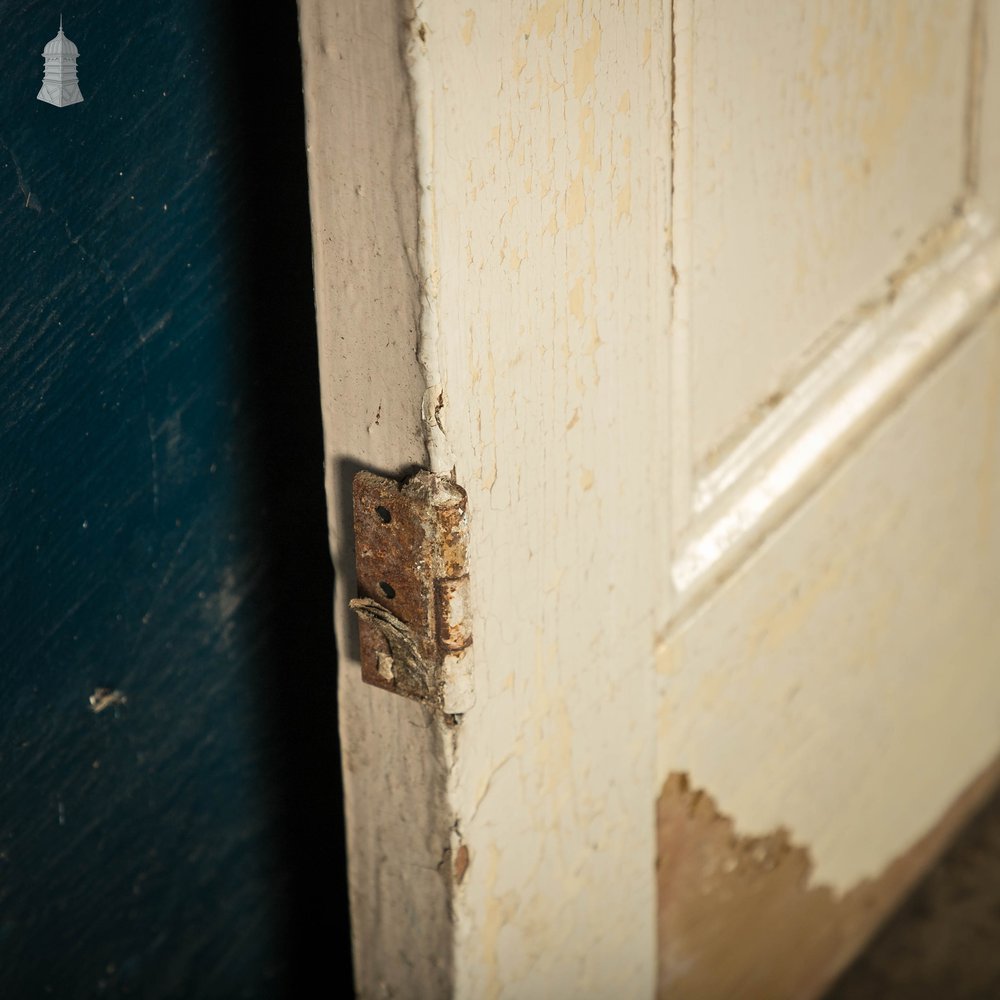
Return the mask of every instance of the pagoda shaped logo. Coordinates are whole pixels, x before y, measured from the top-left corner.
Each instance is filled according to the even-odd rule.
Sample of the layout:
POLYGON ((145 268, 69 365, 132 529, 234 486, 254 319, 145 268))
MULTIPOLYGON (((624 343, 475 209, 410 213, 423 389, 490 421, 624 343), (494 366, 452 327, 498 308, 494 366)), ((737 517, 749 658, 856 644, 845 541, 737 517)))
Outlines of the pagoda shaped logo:
POLYGON ((77 80, 77 61, 79 53, 76 45, 64 35, 61 15, 58 34, 46 44, 43 51, 44 65, 44 74, 42 86, 36 99, 61 107, 82 102, 83 98, 77 80))

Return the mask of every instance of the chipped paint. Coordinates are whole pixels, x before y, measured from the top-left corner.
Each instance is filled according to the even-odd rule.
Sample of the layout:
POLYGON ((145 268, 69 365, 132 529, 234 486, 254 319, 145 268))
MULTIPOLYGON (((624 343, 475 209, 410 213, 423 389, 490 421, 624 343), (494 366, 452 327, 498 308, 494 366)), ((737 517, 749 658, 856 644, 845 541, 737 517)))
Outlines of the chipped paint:
POLYGON ((926 835, 910 845, 882 871, 842 896, 812 880, 813 862, 808 849, 781 827, 759 835, 745 835, 707 790, 694 788, 686 774, 672 773, 666 778, 658 802, 658 930, 660 959, 657 995, 663 1000, 700 1000, 707 997, 739 997, 743 1000, 807 1000, 820 996, 876 927, 969 816, 984 801, 1000 777, 1000 757, 963 787, 926 835))
MULTIPOLYGON (((377 690, 361 682, 355 623, 347 607, 356 590, 350 488, 359 466, 401 477, 409 470, 430 465, 429 439, 437 468, 448 464, 440 439, 445 394, 433 372, 434 313, 423 311, 429 285, 418 281, 417 269, 433 261, 433 246, 421 241, 417 215, 432 193, 418 189, 411 80, 400 51, 423 40, 410 40, 397 0, 359 0, 330 5, 322 0, 299 0, 317 315, 331 550, 335 563, 338 688, 356 988, 361 996, 414 995, 448 997, 453 984, 452 879, 440 865, 443 851, 453 842, 454 820, 446 798, 452 739, 446 723, 424 705, 377 690), (407 913, 405 921, 384 919, 398 909, 407 913), (422 336, 429 346, 418 360, 418 341, 422 336)), ((445 30, 463 47, 453 20, 445 30)))
POLYGON ((464 44, 467 46, 471 44, 475 28, 476 14, 474 9, 467 9, 465 13, 465 19, 461 29, 461 33, 464 44))
POLYGON ((420 297, 419 323, 416 350, 426 385, 421 412, 430 468, 434 474, 447 475, 454 466, 454 459, 445 431, 444 419, 445 393, 439 358, 441 334, 437 306, 438 298, 437 289, 440 276, 435 205, 436 188, 435 183, 433 134, 434 128, 434 101, 431 63, 428 57, 429 33, 427 29, 428 4, 421 0, 413 0, 413 6, 405 21, 405 62, 409 77, 409 97, 413 112, 415 162, 418 193, 417 260, 417 279, 420 297))
POLYGON ((578 47, 573 54, 573 74, 574 94, 576 98, 581 98, 594 83, 596 68, 596 64, 600 51, 601 34, 600 23, 596 16, 591 15, 591 29, 588 37, 584 44, 578 47))
POLYGON ((879 873, 933 825, 969 779, 1000 751, 1000 674, 995 670, 1000 628, 994 609, 1000 604, 1000 538, 981 533, 982 495, 976 486, 986 455, 996 462, 998 442, 987 433, 996 417, 1000 319, 994 311, 869 437, 730 579, 669 634, 658 653, 660 678, 659 775, 685 771, 698 786, 712 789, 748 836, 784 827, 811 855, 810 878, 840 894, 879 873))
POLYGON ((454 877, 457 884, 461 884, 470 863, 470 853, 467 845, 462 844, 459 848, 455 855, 454 868, 454 877))
POLYGON ((477 704, 462 720, 450 793, 472 861, 455 896, 457 996, 651 995, 654 977, 651 780, 653 716, 636 716, 634 705, 649 704, 650 662, 650 614, 628 598, 637 586, 654 601, 656 569, 647 559, 654 512, 639 491, 623 491, 622 482, 646 480, 655 491, 666 469, 651 470, 637 442, 657 432, 656 358, 663 356, 669 262, 661 231, 667 217, 669 121, 668 93, 669 35, 662 4, 646 2, 618 7, 598 2, 478 4, 470 45, 442 26, 462 22, 469 3, 429 0, 419 8, 428 33, 433 129, 421 133, 435 170, 433 216, 440 264, 433 290, 440 332, 437 379, 447 391, 444 418, 458 479, 469 491, 471 564, 491 567, 471 577, 477 656, 477 704), (622 530, 605 530, 612 515, 622 530))
POLYGON ((480 696, 458 727, 440 727, 416 705, 344 684, 345 759, 352 833, 352 881, 363 992, 475 997, 651 995, 655 988, 655 790, 674 771, 719 800, 675 798, 738 851, 713 870, 810 900, 843 901, 868 880, 876 883, 935 822, 996 748, 996 581, 983 578, 999 534, 981 529, 993 486, 969 500, 974 466, 991 482, 994 445, 972 448, 968 429, 990 427, 987 340, 999 336, 997 324, 975 327, 990 305, 996 270, 978 260, 976 315, 961 294, 940 296, 963 329, 879 415, 886 417, 816 489, 797 486, 795 515, 769 524, 751 558, 664 637, 651 678, 651 637, 675 609, 667 565, 709 466, 788 400, 798 374, 832 345, 827 338, 868 284, 896 272, 918 237, 951 211, 967 170, 960 118, 970 3, 956 0, 895 20, 892 5, 847 5, 851 31, 827 26, 835 1, 796 11, 745 6, 639 3, 419 0, 401 31, 407 65, 399 66, 394 6, 379 2, 379 32, 356 39, 386 94, 342 95, 329 82, 331 66, 350 58, 336 11, 310 0, 327 44, 311 51, 314 118, 329 103, 352 144, 345 158, 332 125, 311 167, 313 190, 324 191, 316 251, 330 457, 372 455, 383 466, 427 465, 468 488, 471 604, 480 696), (405 251, 374 269, 362 262, 345 298, 343 261, 366 258, 355 233, 383 204, 379 235, 405 251), (866 58, 876 51, 886 38, 888 106, 860 105, 866 58), (341 219, 331 192, 393 190, 341 219), (335 173, 356 158, 369 172, 357 189, 335 173), (362 331, 353 349, 335 340, 347 321, 362 331), (677 118, 672 119, 669 70, 676 55, 677 118), (358 108, 385 117, 355 133, 358 108), (366 303, 361 326, 338 297, 366 303), (897 96, 909 86, 923 95, 910 109, 897 96), (979 588, 941 586, 950 579, 976 580, 979 588), (896 136, 882 146, 875 125, 896 136))

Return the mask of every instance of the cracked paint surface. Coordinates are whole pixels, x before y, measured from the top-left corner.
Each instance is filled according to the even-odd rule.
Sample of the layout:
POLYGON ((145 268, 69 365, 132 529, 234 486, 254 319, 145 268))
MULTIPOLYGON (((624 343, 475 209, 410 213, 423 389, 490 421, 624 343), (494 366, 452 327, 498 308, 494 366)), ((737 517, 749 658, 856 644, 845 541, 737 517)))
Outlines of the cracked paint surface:
MULTIPOLYGON (((379 51, 365 78, 392 82, 385 119, 367 134, 352 134, 359 106, 323 76, 351 54, 334 40, 361 36, 360 5, 304 4, 327 40, 313 86, 333 103, 313 214, 326 220, 317 235, 319 313, 348 319, 357 308, 378 332, 353 352, 334 322, 323 340, 329 455, 395 469, 411 461, 454 476, 469 494, 477 705, 451 730, 357 692, 350 669, 344 675, 348 783, 354 783, 352 877, 365 979, 375 993, 418 981, 460 997, 649 996, 655 988, 655 794, 668 774, 682 771, 723 804, 741 838, 766 838, 781 827, 810 858, 791 881, 806 896, 838 896, 879 875, 928 830, 996 750, 995 681, 984 665, 997 645, 992 579, 970 600, 966 588, 944 594, 929 614, 917 579, 982 578, 981 539, 990 534, 994 461, 960 446, 968 427, 992 427, 995 325, 946 360, 827 482, 763 543, 751 559, 653 651, 652 635, 675 610, 665 573, 693 470, 667 460, 692 429, 692 413, 673 376, 691 357, 667 355, 671 289, 686 294, 688 257, 672 275, 669 240, 690 257, 690 176, 670 193, 671 136, 682 151, 687 123, 670 118, 671 32, 663 5, 563 2, 496 4, 425 0, 399 7, 401 39, 387 36, 394 4, 379 5, 379 51), (372 175, 348 184, 337 173, 345 129, 372 175), (414 136, 398 176, 386 176, 385 134, 414 136), (384 250, 400 236, 406 260, 358 268, 369 242, 384 250), (364 201, 370 183, 393 189, 392 213, 358 236, 386 200, 364 201), (939 706, 969 722, 957 737, 933 722, 939 706), (968 663, 970 685, 948 685, 944 664, 968 663), (926 525, 961 523, 955 546, 926 525), (972 505, 962 487, 976 474, 985 485, 972 505), (337 406, 364 419, 338 423, 337 406), (397 819, 414 806, 412 831, 397 819)), ((933 111, 950 123, 955 97, 951 68, 967 36, 964 22, 944 33, 893 28, 920 56, 914 86, 945 72, 933 111)), ((923 151, 943 186, 962 173, 959 153, 946 144, 923 151)), ((805 161, 792 164, 795 189, 808 205, 827 168, 805 161)), ((889 65, 890 126, 914 137, 889 65)), ((812 59, 824 66, 839 43, 818 30, 812 59)), ((350 586, 349 555, 334 512, 332 534, 350 586)), ((736 215, 731 225, 753 243, 756 230, 736 215)), ((895 162, 893 149, 872 147, 872 162, 895 162)))
POLYGON ((622 365, 625 355, 655 357, 667 324, 663 280, 670 268, 655 220, 666 218, 669 127, 663 9, 649 2, 622 11, 601 3, 477 4, 428 0, 415 6, 423 34, 414 78, 418 143, 433 175, 433 199, 422 201, 421 224, 435 253, 431 278, 439 381, 445 397, 441 416, 458 481, 469 491, 471 564, 490 568, 473 581, 477 703, 459 727, 449 796, 470 859, 455 900, 456 996, 494 998, 651 993, 653 987, 652 716, 634 711, 650 701, 650 603, 629 600, 631 590, 653 591, 656 573, 644 555, 654 528, 647 465, 638 445, 657 420, 652 372, 622 365))
POLYGON ((922 236, 948 216, 962 188, 966 145, 964 138, 972 0, 875 4, 819 0, 800 6, 677 2, 678 31, 683 33, 688 76, 678 81, 684 147, 678 149, 678 164, 688 175, 684 233, 692 266, 681 267, 681 278, 691 302, 691 430, 693 459, 700 468, 707 468, 771 407, 771 398, 797 384, 805 363, 826 348, 829 331, 852 308, 872 297, 922 236))

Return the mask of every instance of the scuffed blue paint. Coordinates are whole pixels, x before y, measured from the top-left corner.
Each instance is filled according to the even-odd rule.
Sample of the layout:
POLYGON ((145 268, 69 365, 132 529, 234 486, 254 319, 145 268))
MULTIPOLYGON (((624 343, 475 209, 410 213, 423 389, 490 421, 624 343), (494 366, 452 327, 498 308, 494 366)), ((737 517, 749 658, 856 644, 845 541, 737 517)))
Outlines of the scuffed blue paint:
POLYGON ((56 4, 0 4, 0 230, 0 896, 0 996, 270 997, 287 978, 279 914, 283 878, 264 777, 275 767, 260 690, 269 610, 258 513, 246 499, 260 460, 244 425, 253 402, 246 380, 241 250, 232 246, 241 208, 234 120, 227 116, 215 25, 206 19, 204 0, 165 5, 119 1, 66 8, 66 30, 79 47, 83 103, 59 109, 35 100, 42 73, 41 46, 52 36, 61 9, 56 4), (127 703, 95 714, 87 698, 100 685, 124 691, 127 703))

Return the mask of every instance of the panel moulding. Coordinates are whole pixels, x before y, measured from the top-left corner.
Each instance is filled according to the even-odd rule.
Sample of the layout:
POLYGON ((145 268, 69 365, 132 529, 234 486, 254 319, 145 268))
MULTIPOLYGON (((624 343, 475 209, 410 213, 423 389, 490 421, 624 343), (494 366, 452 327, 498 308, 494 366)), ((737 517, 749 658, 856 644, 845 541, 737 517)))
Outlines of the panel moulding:
POLYGON ((950 225, 932 234, 912 265, 891 282, 883 301, 862 307, 837 340, 837 346, 767 415, 727 457, 694 484, 689 524, 676 535, 671 577, 678 596, 674 610, 689 609, 714 584, 725 578, 788 513, 814 490, 857 441, 962 340, 1000 296, 1000 232, 990 216, 972 206, 950 225))
POLYGON ((819 339, 801 374, 770 409, 705 468, 696 459, 694 438, 693 353, 693 221, 689 207, 693 194, 695 13, 692 0, 678 0, 672 6, 672 160, 671 237, 673 255, 671 332, 668 363, 670 450, 670 574, 673 596, 661 622, 660 636, 670 633, 713 587, 727 578, 782 520, 820 485, 846 453, 947 355, 1000 296, 1000 231, 990 190, 984 190, 983 149, 997 130, 983 107, 986 35, 994 29, 989 7, 978 0, 971 5, 968 78, 966 83, 965 176, 955 195, 955 213, 926 234, 895 274, 887 277, 879 297, 859 305, 819 339))

